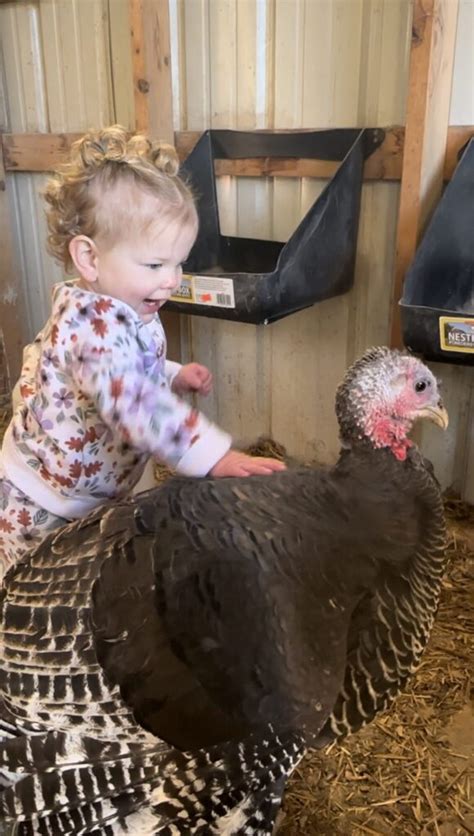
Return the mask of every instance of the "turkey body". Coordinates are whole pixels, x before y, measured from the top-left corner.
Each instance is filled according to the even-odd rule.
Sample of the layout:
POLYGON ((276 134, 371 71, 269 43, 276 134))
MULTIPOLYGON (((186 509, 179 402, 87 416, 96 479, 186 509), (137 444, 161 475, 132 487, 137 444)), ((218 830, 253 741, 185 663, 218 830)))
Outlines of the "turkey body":
POLYGON ((389 452, 362 441, 340 455, 337 465, 329 470, 299 469, 251 479, 173 479, 151 492, 100 510, 48 538, 7 576, 2 595, 0 688, 6 722, 17 731, 0 746, 0 767, 22 776, 0 795, 0 813, 18 826, 16 833, 270 834, 286 780, 308 745, 319 746, 359 728, 392 701, 414 669, 427 642, 436 611, 444 565, 445 528, 439 488, 431 469, 414 447, 402 463, 389 452))

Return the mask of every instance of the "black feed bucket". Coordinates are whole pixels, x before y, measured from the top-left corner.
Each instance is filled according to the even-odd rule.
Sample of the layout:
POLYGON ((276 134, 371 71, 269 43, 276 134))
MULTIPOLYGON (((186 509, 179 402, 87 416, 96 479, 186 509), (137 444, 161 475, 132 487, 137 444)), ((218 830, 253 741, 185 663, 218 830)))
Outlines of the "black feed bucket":
POLYGON ((210 129, 204 133, 182 166, 182 174, 190 183, 196 196, 200 223, 198 238, 184 269, 183 284, 165 307, 183 313, 256 324, 266 324, 321 301, 347 292, 353 283, 364 160, 384 141, 384 131, 377 129, 340 129, 324 131, 285 132, 246 132, 210 129), (214 166, 214 160, 256 158, 301 158, 342 161, 335 175, 308 211, 287 243, 220 235, 214 166))
POLYGON ((406 276, 401 306, 403 338, 406 346, 428 359, 474 365, 474 139, 471 139, 464 151, 451 181, 446 188, 433 216, 406 276))

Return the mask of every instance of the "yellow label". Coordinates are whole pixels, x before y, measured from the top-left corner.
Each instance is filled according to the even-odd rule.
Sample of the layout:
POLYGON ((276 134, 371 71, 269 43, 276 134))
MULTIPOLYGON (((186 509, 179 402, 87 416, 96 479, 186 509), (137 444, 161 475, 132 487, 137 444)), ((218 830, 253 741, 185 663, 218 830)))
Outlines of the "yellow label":
POLYGON ((440 345, 443 351, 451 351, 467 353, 474 353, 474 318, 442 316, 439 318, 440 340, 440 345))
POLYGON ((177 302, 194 303, 196 302, 194 291, 193 278, 191 275, 183 274, 181 284, 170 298, 170 300, 177 302))

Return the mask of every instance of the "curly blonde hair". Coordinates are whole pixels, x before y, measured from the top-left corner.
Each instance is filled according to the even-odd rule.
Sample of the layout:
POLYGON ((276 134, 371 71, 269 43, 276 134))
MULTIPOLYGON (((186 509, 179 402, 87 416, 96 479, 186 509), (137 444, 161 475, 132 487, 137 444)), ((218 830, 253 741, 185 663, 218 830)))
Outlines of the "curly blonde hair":
POLYGON ((43 194, 47 205, 46 213, 49 233, 47 243, 49 253, 69 271, 73 265, 69 250, 70 241, 77 235, 83 235, 112 244, 123 238, 146 233, 151 225, 177 220, 183 224, 197 224, 197 215, 191 191, 178 175, 179 161, 175 149, 170 145, 152 140, 141 134, 133 135, 120 125, 113 125, 102 130, 90 131, 72 145, 70 159, 48 180, 43 194))

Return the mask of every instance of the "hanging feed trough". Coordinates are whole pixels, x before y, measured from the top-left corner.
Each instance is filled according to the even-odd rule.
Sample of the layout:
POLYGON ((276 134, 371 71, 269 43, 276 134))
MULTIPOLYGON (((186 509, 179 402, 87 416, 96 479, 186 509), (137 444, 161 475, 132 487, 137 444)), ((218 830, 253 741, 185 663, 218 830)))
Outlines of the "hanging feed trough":
POLYGON ((209 130, 203 134, 183 165, 182 173, 190 182, 197 200, 200 225, 197 241, 184 268, 182 285, 167 304, 167 309, 184 313, 257 324, 267 324, 325 299, 347 292, 353 283, 359 212, 364 160, 384 141, 384 131, 379 129, 338 129, 325 131, 281 132, 245 132, 225 130, 209 130), (256 158, 303 158, 342 161, 335 175, 311 207, 286 243, 220 235, 214 166, 214 160, 256 158))
POLYGON ((401 304, 403 339, 407 347, 429 359, 474 365, 474 139, 471 139, 462 155, 451 181, 442 196, 406 276, 401 304))

